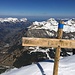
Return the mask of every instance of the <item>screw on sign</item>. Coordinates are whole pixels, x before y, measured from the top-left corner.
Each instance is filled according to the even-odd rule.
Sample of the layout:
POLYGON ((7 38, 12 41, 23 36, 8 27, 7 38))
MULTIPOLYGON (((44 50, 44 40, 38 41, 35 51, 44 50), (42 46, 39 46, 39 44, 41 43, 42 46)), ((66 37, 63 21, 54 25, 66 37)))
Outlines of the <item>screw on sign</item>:
POLYGON ((53 71, 53 75, 58 75, 58 68, 60 56, 60 52, 61 48, 75 48, 75 40, 68 40, 62 39, 63 31, 64 22, 63 21, 60 21, 59 25, 58 23, 58 31, 57 36, 58 34, 57 39, 43 38, 35 38, 23 37, 22 40, 22 46, 33 46, 46 47, 52 47, 56 48, 55 56, 54 67, 53 71))

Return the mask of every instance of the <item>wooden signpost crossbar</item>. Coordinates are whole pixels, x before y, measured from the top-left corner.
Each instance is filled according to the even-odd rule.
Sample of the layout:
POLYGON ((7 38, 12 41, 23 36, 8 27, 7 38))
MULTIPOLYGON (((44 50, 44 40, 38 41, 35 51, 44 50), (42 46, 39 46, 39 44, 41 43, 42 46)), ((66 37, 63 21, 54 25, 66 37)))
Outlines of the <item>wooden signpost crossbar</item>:
POLYGON ((70 40, 60 39, 56 39, 42 38, 35 38, 23 37, 22 40, 22 46, 35 46, 46 47, 50 47, 57 48, 59 46, 62 48, 75 48, 75 40, 70 40))
POLYGON ((61 48, 75 48, 75 40, 68 40, 62 39, 63 31, 63 27, 64 23, 65 22, 61 21, 60 22, 58 25, 58 30, 57 39, 43 38, 35 38, 23 37, 22 40, 22 46, 33 46, 46 47, 52 47, 57 48, 55 54, 55 59, 54 64, 53 75, 58 75, 58 67, 60 56, 60 52, 61 48))

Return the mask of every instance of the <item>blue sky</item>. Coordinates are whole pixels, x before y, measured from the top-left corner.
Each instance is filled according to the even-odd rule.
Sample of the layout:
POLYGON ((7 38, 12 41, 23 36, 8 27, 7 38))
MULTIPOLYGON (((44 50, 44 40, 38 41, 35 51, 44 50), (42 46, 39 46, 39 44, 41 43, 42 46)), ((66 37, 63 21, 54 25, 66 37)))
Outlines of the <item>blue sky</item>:
POLYGON ((0 15, 16 16, 52 16, 55 17, 53 16, 58 17, 75 17, 75 0, 0 0, 0 15))

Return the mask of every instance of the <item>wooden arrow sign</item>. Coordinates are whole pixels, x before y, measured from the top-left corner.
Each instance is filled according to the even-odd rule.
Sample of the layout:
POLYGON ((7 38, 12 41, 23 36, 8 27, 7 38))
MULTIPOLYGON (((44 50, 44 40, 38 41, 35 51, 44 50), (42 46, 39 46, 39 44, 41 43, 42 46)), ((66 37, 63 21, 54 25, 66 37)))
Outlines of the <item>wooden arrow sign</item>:
POLYGON ((42 38, 33 38, 23 37, 22 40, 22 46, 34 46, 47 47, 51 47, 58 48, 56 47, 67 48, 75 48, 75 40, 70 40, 60 39, 56 39, 42 38))

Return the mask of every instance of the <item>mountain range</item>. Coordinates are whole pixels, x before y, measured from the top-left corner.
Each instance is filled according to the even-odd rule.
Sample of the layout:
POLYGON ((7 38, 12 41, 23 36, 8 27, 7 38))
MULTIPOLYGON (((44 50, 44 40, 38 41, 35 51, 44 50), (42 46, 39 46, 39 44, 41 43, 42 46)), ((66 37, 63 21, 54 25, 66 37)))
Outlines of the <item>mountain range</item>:
POLYGON ((1 23, 6 22, 15 22, 13 23, 18 22, 26 22, 27 20, 27 18, 21 18, 21 19, 9 17, 10 18, 0 18, 0 22, 3 22, 1 23))
MULTIPOLYGON (((9 67, 13 66, 16 67, 20 67, 22 66, 31 64, 35 62, 41 61, 47 59, 54 59, 55 51, 55 49, 54 48, 50 48, 34 47, 22 47, 22 37, 31 37, 46 38, 57 38, 57 33, 58 25, 59 21, 58 21, 53 18, 51 18, 46 21, 38 22, 39 21, 31 22, 29 21, 24 18, 21 19, 15 18, 15 21, 14 18, 10 18, 13 20, 9 20, 8 18, 3 18, 7 20, 5 21, 1 21, 0 24, 0 66, 2 65, 4 67, 9 67), (8 20, 10 21, 7 21, 8 20)), ((75 38, 75 29, 74 24, 75 26, 75 20, 73 19, 69 19, 71 20, 65 21, 64 30, 63 28, 64 32, 63 37, 61 38, 66 39, 70 39, 74 40, 75 38)), ((61 54, 59 54, 63 57, 71 55, 72 51, 72 49, 62 49, 61 54)))
MULTIPOLYGON (((33 24, 27 28, 31 29, 49 29, 50 31, 54 30, 53 31, 57 32, 58 28, 58 21, 57 21, 53 18, 48 19, 47 21, 37 22, 38 21, 33 22, 33 24)), ((65 22, 64 28, 63 31, 67 33, 71 32, 75 32, 75 19, 73 19, 75 18, 71 19, 65 22)))

